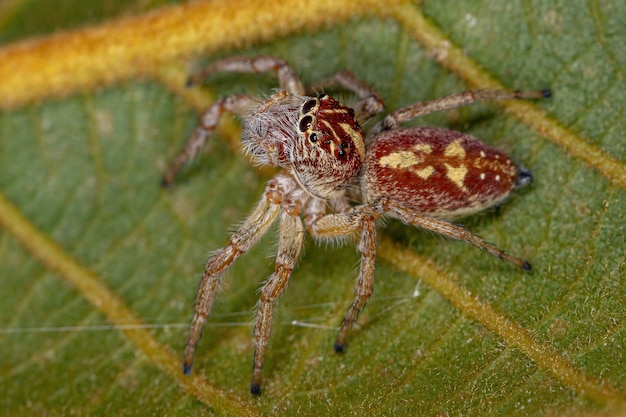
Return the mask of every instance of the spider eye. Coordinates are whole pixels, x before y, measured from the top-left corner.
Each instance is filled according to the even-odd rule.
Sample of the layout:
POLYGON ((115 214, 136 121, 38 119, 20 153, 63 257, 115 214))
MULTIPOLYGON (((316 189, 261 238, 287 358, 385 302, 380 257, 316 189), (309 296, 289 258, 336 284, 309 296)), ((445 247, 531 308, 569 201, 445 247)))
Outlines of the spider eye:
POLYGON ((309 135, 309 140, 314 143, 317 142, 318 138, 318 137, 317 133, 313 132, 309 135))
POLYGON ((303 104, 301 109, 301 113, 304 114, 310 113, 312 109, 316 107, 318 103, 317 99, 310 99, 303 104))
POLYGON ((350 116, 354 119, 355 117, 355 110, 353 108, 349 108, 348 111, 350 116))
POLYGON ((309 115, 306 115, 300 119, 298 127, 301 133, 302 132, 303 133, 307 131, 311 126, 313 122, 313 117, 309 115))
POLYGON ((339 150, 337 152, 337 157, 341 159, 344 159, 348 153, 347 149, 349 148, 349 145, 345 143, 341 143, 339 150))

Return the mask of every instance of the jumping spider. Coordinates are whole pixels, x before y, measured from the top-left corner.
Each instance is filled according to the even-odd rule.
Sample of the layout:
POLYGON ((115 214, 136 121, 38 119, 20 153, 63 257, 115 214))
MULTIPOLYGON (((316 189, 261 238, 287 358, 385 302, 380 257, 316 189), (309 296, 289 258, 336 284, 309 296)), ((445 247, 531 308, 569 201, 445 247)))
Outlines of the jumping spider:
POLYGON ((279 217, 279 238, 275 270, 261 289, 254 332, 255 346, 251 394, 261 394, 261 373, 272 322, 274 304, 286 286, 303 245, 305 229, 315 238, 326 239, 359 236, 358 251, 362 254, 354 300, 344 317, 334 347, 337 352, 343 352, 347 334, 372 293, 375 271, 376 235, 375 219, 388 214, 414 226, 469 243, 519 268, 530 270, 530 262, 511 255, 448 220, 473 214, 503 202, 513 189, 532 182, 531 172, 515 164, 508 156, 465 134, 441 128, 423 127, 399 128, 403 122, 434 112, 469 104, 479 100, 493 100, 549 97, 549 91, 517 92, 482 90, 465 92, 426 102, 413 104, 390 113, 364 136, 361 124, 383 110, 383 102, 379 94, 348 71, 342 71, 313 86, 314 91, 336 83, 361 99, 351 109, 324 93, 316 97, 306 95, 305 88, 292 67, 276 57, 261 56, 253 58, 233 57, 218 61, 190 80, 190 85, 210 74, 221 72, 256 73, 275 72, 281 88, 266 100, 246 95, 233 95, 218 100, 203 114, 200 125, 193 133, 163 179, 164 186, 171 184, 181 167, 203 147, 224 113, 231 112, 243 116, 242 144, 254 163, 283 168, 267 184, 263 197, 244 223, 231 237, 228 243, 208 260, 200 285, 183 364, 183 373, 190 374, 195 349, 212 306, 224 270, 256 243, 279 217), (359 204, 355 206, 346 193, 351 188, 359 204))

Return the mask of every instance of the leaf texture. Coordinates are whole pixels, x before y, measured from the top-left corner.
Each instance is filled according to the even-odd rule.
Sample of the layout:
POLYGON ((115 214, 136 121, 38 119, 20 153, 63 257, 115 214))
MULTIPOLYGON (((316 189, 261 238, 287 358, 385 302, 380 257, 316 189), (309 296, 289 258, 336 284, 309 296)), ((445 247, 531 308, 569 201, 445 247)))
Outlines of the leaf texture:
MULTIPOLYGON (((0 389, 0 410, 9 415, 622 415, 626 407, 626 260, 626 146, 624 130, 625 6, 618 2, 387 2, 275 2, 221 1, 185 3, 107 1, 96 7, 68 0, 62 6, 45 12, 27 2, 11 1, 0 7, 0 244, 0 389), (228 235, 253 207, 273 171, 254 168, 239 151, 239 124, 228 117, 204 153, 186 168, 177 186, 165 191, 158 186, 162 173, 198 120, 196 115, 216 97, 240 92, 267 96, 277 84, 272 75, 217 74, 199 88, 184 89, 185 76, 203 63, 232 54, 273 54, 290 62, 309 84, 345 67, 379 89, 389 109, 472 88, 551 89, 555 96, 548 101, 481 104, 430 116, 414 123, 452 127, 484 139, 534 171, 535 182, 498 210, 463 221, 465 227, 533 262, 533 273, 521 273, 471 248, 390 221, 380 226, 376 287, 343 356, 331 351, 337 327, 351 301, 358 260, 354 245, 325 246, 310 240, 278 309, 264 373, 264 395, 258 400, 247 392, 252 354, 251 325, 259 286, 273 270, 274 232, 238 261, 231 271, 199 345, 193 377, 185 378, 178 367, 206 253, 225 245, 228 235)), ((332 90, 343 101, 354 100, 348 93, 332 90)))

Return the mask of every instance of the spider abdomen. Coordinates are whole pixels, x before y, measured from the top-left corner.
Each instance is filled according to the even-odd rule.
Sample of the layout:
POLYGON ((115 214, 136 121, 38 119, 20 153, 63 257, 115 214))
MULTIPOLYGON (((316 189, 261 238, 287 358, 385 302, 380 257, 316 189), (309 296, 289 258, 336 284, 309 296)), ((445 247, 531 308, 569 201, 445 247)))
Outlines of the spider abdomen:
POLYGON ((364 197, 367 201, 386 200, 395 202, 413 211, 439 218, 450 219, 470 215, 500 203, 507 198, 518 183, 529 182, 530 175, 524 171, 525 179, 520 181, 520 169, 515 162, 503 153, 466 134, 441 128, 416 127, 391 130, 380 134, 368 148, 362 184, 364 197))

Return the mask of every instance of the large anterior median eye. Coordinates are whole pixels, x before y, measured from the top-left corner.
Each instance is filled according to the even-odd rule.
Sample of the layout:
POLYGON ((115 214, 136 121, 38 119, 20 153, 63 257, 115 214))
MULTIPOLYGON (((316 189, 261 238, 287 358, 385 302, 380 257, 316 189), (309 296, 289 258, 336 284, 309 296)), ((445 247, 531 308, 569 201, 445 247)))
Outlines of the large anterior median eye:
POLYGON ((310 115, 306 115, 300 119, 298 126, 300 132, 304 133, 309 130, 313 122, 313 117, 310 115))

